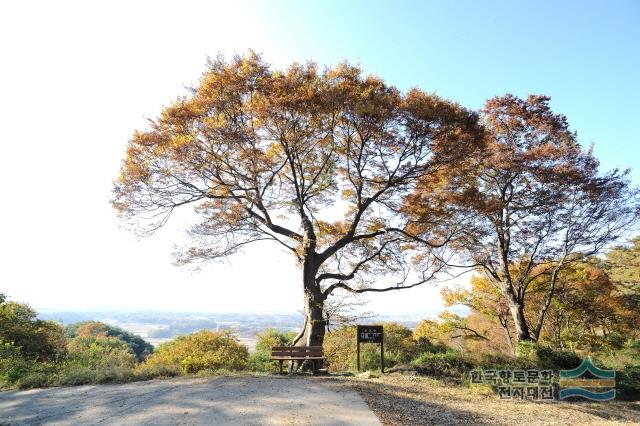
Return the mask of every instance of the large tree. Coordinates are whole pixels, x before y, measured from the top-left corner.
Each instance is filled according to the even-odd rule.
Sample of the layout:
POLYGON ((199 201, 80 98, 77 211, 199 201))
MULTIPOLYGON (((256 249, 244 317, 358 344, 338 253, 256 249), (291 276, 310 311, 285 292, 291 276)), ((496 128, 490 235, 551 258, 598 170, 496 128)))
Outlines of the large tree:
MULTIPOLYGON (((314 63, 294 64, 284 71, 274 71, 256 54, 250 53, 227 62, 221 58, 213 60, 192 93, 165 108, 146 130, 136 132, 130 141, 120 177, 115 183, 113 204, 123 216, 133 220, 137 227, 153 230, 163 225, 177 207, 193 205, 200 220, 190 231, 192 244, 177 256, 180 263, 203 261, 228 256, 247 244, 259 241, 273 241, 297 258, 301 269, 301 282, 304 292, 305 323, 297 344, 322 345, 325 331, 324 305, 328 297, 337 290, 358 293, 408 288, 428 281, 443 265, 435 260, 416 274, 408 273, 406 250, 411 240, 398 207, 419 179, 457 169, 483 142, 478 136, 477 115, 451 102, 415 89, 402 93, 375 76, 363 76, 359 68, 345 64, 320 72, 314 63)), ((450 239, 446 228, 434 225, 432 232, 423 230, 422 240, 435 251, 450 239)))
POLYGON ((462 228, 455 242, 465 266, 477 268, 500 293, 506 302, 513 322, 517 341, 538 340, 549 307, 555 295, 557 281, 562 269, 602 251, 626 232, 639 215, 638 192, 630 188, 626 172, 615 171, 600 173, 598 162, 590 150, 582 149, 563 115, 554 113, 549 106, 549 98, 544 96, 529 96, 526 100, 507 95, 489 100, 481 112, 481 121, 486 139, 486 147, 477 159, 477 167, 474 173, 440 179, 439 191, 434 191, 433 179, 430 175, 409 199, 404 209, 413 215, 413 226, 417 233, 422 225, 428 233, 435 214, 448 218, 462 228), (526 294, 531 284, 540 279, 547 280, 546 293, 535 315, 526 316, 526 294))

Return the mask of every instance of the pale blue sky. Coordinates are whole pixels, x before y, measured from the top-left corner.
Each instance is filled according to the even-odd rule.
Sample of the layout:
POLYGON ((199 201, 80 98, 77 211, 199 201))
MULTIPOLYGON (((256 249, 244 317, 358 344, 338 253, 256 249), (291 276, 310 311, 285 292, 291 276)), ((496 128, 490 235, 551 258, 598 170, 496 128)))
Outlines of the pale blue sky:
POLYGON ((640 167, 640 142, 636 128, 640 113, 640 2, 634 1, 489 1, 324 1, 295 6, 293 2, 274 2, 288 7, 261 7, 259 14, 280 30, 274 42, 286 49, 292 57, 332 63, 345 58, 363 63, 366 70, 377 74, 403 89, 416 85, 422 88, 456 100, 469 107, 480 108, 487 98, 510 92, 522 97, 534 92, 551 96, 554 110, 565 114, 584 145, 595 142, 597 155, 606 167, 640 167))
MULTIPOLYGON (((291 311, 301 308, 300 282, 294 262, 285 255, 258 246, 222 265, 213 265, 196 274, 170 266, 172 243, 181 236, 179 219, 154 239, 139 241, 120 229, 108 202, 112 179, 116 177, 128 137, 151 117, 200 77, 207 55, 241 53, 252 47, 277 67, 309 59, 329 65, 346 59, 404 89, 414 85, 478 109, 487 98, 509 92, 522 96, 535 92, 551 95, 553 109, 566 115, 583 144, 595 143, 595 151, 605 167, 640 168, 637 132, 640 92, 640 7, 637 2, 539 1, 307 1, 161 2, 20 1, 0 3, 0 131, 3 139, 0 172, 3 207, 0 211, 0 290, 40 308, 108 308, 231 311, 291 311)), ((371 297, 371 309, 381 314, 411 313, 417 316, 431 316, 442 308, 437 287, 428 287, 371 297)), ((639 170, 633 171, 634 181, 640 183, 639 170)))

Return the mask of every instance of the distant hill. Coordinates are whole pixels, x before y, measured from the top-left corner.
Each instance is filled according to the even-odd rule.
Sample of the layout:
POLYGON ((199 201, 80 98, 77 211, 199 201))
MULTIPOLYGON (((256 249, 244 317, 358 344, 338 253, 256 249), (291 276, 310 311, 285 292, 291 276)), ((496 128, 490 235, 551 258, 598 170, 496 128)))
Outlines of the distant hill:
MULTIPOLYGON (((292 330, 299 331, 303 318, 300 313, 255 314, 243 313, 213 313, 191 312, 147 312, 89 311, 84 312, 64 311, 44 311, 38 314, 40 319, 56 321, 66 325, 83 321, 93 320, 103 322, 137 334, 156 346, 181 334, 188 334, 203 329, 215 330, 226 329, 232 329, 241 341, 251 348, 255 345, 255 337, 256 333, 267 328, 277 328, 286 331, 292 330)), ((370 319, 365 322, 388 321, 395 321, 412 328, 417 324, 420 318, 412 318, 379 316, 375 319, 370 319)))

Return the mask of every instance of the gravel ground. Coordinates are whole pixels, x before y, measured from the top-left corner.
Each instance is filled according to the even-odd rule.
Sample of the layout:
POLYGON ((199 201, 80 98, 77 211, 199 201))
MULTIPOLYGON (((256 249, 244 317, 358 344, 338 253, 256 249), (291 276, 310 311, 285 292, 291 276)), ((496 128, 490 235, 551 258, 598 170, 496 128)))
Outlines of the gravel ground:
POLYGON ((360 393, 369 406, 386 425, 533 425, 571 425, 575 426, 592 425, 640 424, 640 403, 615 401, 609 402, 561 402, 509 401, 501 400, 494 394, 481 394, 475 393, 464 387, 428 378, 390 374, 380 378, 364 379, 351 378, 342 380, 360 393))
POLYGON ((278 377, 232 376, 202 379, 186 378, 132 383, 120 385, 108 385, 42 389, 16 392, 0 392, 0 425, 190 425, 380 425, 379 421, 357 393, 347 386, 336 386, 302 377, 278 377))

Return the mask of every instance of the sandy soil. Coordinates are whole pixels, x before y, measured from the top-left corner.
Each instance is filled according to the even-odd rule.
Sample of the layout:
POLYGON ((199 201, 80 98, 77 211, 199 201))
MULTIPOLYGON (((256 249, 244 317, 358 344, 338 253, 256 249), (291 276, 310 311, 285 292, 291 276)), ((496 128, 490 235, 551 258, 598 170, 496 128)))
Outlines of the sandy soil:
POLYGON ((15 392, 0 392, 0 425, 223 425, 380 425, 379 421, 356 391, 347 386, 333 386, 325 381, 301 377, 232 377, 190 379, 186 378, 133 383, 120 385, 109 385, 43 389, 15 392))

